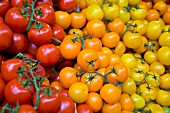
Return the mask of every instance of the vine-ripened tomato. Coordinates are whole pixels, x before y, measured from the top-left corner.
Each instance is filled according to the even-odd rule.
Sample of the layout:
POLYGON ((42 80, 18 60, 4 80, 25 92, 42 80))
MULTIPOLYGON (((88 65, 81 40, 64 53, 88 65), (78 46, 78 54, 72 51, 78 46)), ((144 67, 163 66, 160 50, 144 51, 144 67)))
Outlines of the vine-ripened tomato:
POLYGON ((144 56, 144 60, 149 64, 153 63, 154 62, 158 61, 157 56, 157 52, 155 50, 154 52, 150 51, 145 51, 144 56))
POLYGON ((61 104, 60 109, 57 113, 75 113, 75 107, 74 102, 70 97, 62 95, 60 95, 61 100, 61 104))
MULTIPOLYGON (((56 113, 60 110, 61 102, 61 96, 60 98, 59 92, 55 91, 57 90, 53 88, 50 88, 46 90, 41 90, 40 93, 39 98, 38 96, 39 100, 39 104, 37 110, 38 112, 45 113, 56 113), (50 95, 49 93, 50 91, 50 95)), ((36 101, 36 91, 33 96, 33 104, 35 107, 36 101)))
POLYGON ((2 74, 0 72, 0 100, 2 100, 3 99, 5 86, 6 85, 2 77, 2 74))
POLYGON ((29 41, 36 45, 36 46, 40 46, 50 43, 50 40, 51 42, 53 36, 53 32, 51 28, 47 23, 42 23, 42 22, 40 23, 33 23, 32 27, 32 28, 29 29, 28 33, 28 37, 29 41), (34 25, 35 28, 33 28, 34 25))
POLYGON ((116 54, 120 56, 122 56, 125 52, 126 51, 126 47, 123 41, 119 41, 115 47, 116 48, 112 48, 112 51, 116 54))
POLYGON ((101 68, 106 68, 109 64, 109 55, 101 51, 99 52, 97 52, 100 62, 99 66, 99 70, 101 68))
POLYGON ((62 60, 58 62, 56 68, 60 70, 61 70, 66 67, 73 67, 74 61, 71 59, 65 59, 63 58, 62 60))
POLYGON ((129 53, 126 53, 122 55, 121 58, 121 62, 127 66, 131 69, 134 68, 135 64, 136 64, 136 60, 134 56, 133 55, 129 53))
POLYGON ((169 104, 170 98, 170 92, 163 90, 159 89, 161 90, 158 90, 157 97, 156 98, 156 102, 161 105, 164 106, 170 106, 170 102, 169 104))
POLYGON ((154 87, 158 87, 159 86, 161 82, 160 79, 160 75, 159 74, 155 72, 149 71, 150 72, 146 72, 147 76, 146 79, 146 83, 147 83, 154 87))
POLYGON ((1 23, 0 26, 0 50, 5 50, 10 47, 12 43, 12 38, 13 40, 12 36, 13 34, 10 28, 5 24, 1 23))
POLYGON ((150 67, 150 71, 158 73, 160 75, 164 74, 165 70, 165 66, 161 63, 157 61, 158 62, 155 62, 151 63, 149 69, 150 67))
POLYGON ((25 53, 26 52, 30 54, 35 58, 38 47, 34 44, 29 41, 28 41, 26 49, 25 53))
POLYGON ((90 49, 86 49, 82 50, 78 55, 77 58, 77 62, 82 69, 86 71, 92 71, 96 70, 99 66, 100 61, 99 60, 98 55, 94 50, 90 49))
POLYGON ((60 57, 60 51, 59 50, 55 45, 51 44, 45 44, 47 45, 40 46, 37 51, 36 56, 37 60, 39 60, 42 64, 44 66, 51 66, 57 63, 60 57))
POLYGON ((2 0, 0 4, 0 16, 4 17, 7 11, 10 9, 11 5, 10 0, 2 0))
POLYGON ((149 9, 147 13, 146 20, 148 20, 150 22, 151 21, 155 21, 159 19, 160 17, 160 15, 158 11, 154 9, 150 9, 150 11, 149 9))
POLYGON ((49 24, 50 26, 54 26, 53 25, 55 21, 55 12, 52 6, 48 4, 41 4, 35 7, 35 12, 34 16, 36 20, 41 21, 41 22, 49 24))
POLYGON ((0 23, 4 23, 4 21, 3 17, 0 17, 0 23))
POLYGON ((5 22, 12 30, 12 31, 21 33, 22 32, 26 31, 26 29, 29 23, 30 19, 28 16, 25 15, 28 13, 23 13, 23 14, 19 11, 23 9, 19 7, 20 8, 16 7, 12 7, 14 8, 9 9, 5 16, 5 22))
POLYGON ((35 4, 35 6, 37 6, 41 4, 48 4, 52 6, 53 8, 54 5, 52 0, 37 0, 35 4))
POLYGON ((170 48, 170 32, 163 32, 160 36, 158 40, 159 41, 159 45, 162 46, 169 46, 170 48))
POLYGON ((53 81, 50 85, 50 87, 52 87, 59 91, 61 91, 65 89, 62 87, 60 82, 58 81, 53 81))
POLYGON ((143 39, 141 46, 136 49, 134 49, 135 52, 139 53, 143 53, 148 49, 144 46, 149 43, 148 42, 148 41, 146 37, 144 36, 142 36, 142 41, 143 39))
POLYGON ((167 74, 162 74, 164 75, 160 76, 160 80, 161 84, 160 82, 160 88, 165 89, 170 89, 170 84, 169 86, 170 82, 169 83, 170 79, 170 74, 169 73, 165 73, 167 74))
POLYGON ((130 13, 128 11, 127 12, 125 8, 121 7, 120 6, 120 11, 119 15, 118 19, 119 18, 125 23, 127 23, 130 19, 130 13))
POLYGON ((78 78, 76 74, 79 72, 77 70, 71 67, 66 67, 62 69, 59 74, 60 82, 61 86, 66 89, 67 89, 74 83, 79 81, 79 76, 78 78))
POLYGON ((53 1, 57 3, 57 8, 62 11, 67 11, 75 8, 76 9, 78 5, 77 2, 77 0, 55 0, 53 1))
POLYGON ((135 5, 137 6, 133 6, 130 11, 131 19, 136 20, 142 20, 146 17, 147 13, 147 10, 145 6, 141 5, 135 5))
POLYGON ((145 105, 145 101, 143 97, 135 93, 131 95, 131 97, 135 104, 135 108, 138 109, 143 108, 145 105))
POLYGON ((101 111, 103 112, 101 113, 121 113, 121 106, 119 102, 117 102, 113 104, 109 104, 105 102, 102 107, 101 111))
POLYGON ((159 14, 162 15, 166 12, 167 8, 167 4, 166 3, 162 1, 159 1, 155 3, 153 7, 153 9, 157 10, 158 12, 159 10, 159 14))
MULTIPOLYGON (((53 32, 53 38, 55 38, 61 41, 63 41, 63 40, 65 36, 65 32, 63 28, 56 24, 54 24, 52 28, 53 32)), ((54 41, 53 41, 54 43, 56 42, 54 41)))
POLYGON ((155 113, 165 113, 163 108, 161 108, 163 107, 158 104, 152 103, 148 104, 144 109, 144 110, 148 110, 149 111, 150 109, 150 112, 155 113))
POLYGON ((128 0, 128 4, 132 6, 138 5, 142 0, 134 0, 136 1, 132 0, 128 0))
POLYGON ((166 46, 161 47, 158 51, 157 56, 157 57, 160 63, 162 63, 164 65, 170 65, 170 58, 169 60, 170 56, 170 47, 166 46))
POLYGON ((104 0, 85 0, 85 2, 87 5, 88 6, 92 4, 96 4, 100 6, 104 3, 104 0))
POLYGON ((24 62, 22 60, 18 59, 14 59, 16 58, 7 60, 2 64, 1 69, 2 76, 5 82, 9 82, 11 80, 15 78, 18 78, 19 76, 18 71, 18 67, 23 66, 23 67, 26 66, 24 62))
POLYGON ((35 110, 34 110, 33 106, 32 106, 28 104, 23 104, 19 106, 19 108, 18 113, 28 112, 31 113, 39 113, 35 110))
POLYGON ((93 111, 91 107, 87 104, 83 104, 85 103, 81 104, 77 104, 76 106, 76 109, 78 113, 93 113, 93 111))
POLYGON ((25 104, 29 102, 32 98, 33 92, 34 94, 34 89, 33 85, 29 82, 28 83, 24 83, 25 80, 18 81, 20 80, 18 78, 14 78, 16 79, 11 79, 13 80, 9 81, 5 87, 4 93, 5 97, 10 104, 14 104, 18 102, 20 104, 25 104))
POLYGON ((27 44, 27 39, 25 35, 20 33, 13 33, 13 40, 11 45, 7 50, 8 53, 10 53, 14 54, 20 52, 24 52, 26 50, 27 44))
POLYGON ((69 89, 68 92, 69 97, 75 102, 78 103, 82 103, 86 101, 88 97, 88 92, 89 92, 88 88, 86 84, 81 82, 76 82, 72 84, 69 89))
POLYGON ((11 6, 14 7, 22 7, 27 3, 31 4, 32 2, 32 0, 11 0, 11 6))

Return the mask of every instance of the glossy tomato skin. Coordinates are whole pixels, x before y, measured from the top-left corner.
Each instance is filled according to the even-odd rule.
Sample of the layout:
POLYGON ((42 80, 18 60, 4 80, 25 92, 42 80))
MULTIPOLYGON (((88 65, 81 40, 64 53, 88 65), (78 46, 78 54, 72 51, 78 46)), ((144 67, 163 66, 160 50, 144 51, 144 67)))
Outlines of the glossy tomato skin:
POLYGON ((9 47, 12 43, 12 34, 13 34, 11 30, 7 25, 2 23, 1 25, 0 23, 0 50, 6 50, 8 47, 9 49, 9 47))
POLYGON ((73 100, 69 97, 68 96, 60 95, 61 100, 61 104, 60 109, 58 113, 74 113, 75 112, 75 108, 73 100))
POLYGON ((58 9, 63 11, 67 11, 73 9, 73 8, 77 8, 78 5, 76 0, 55 0, 55 1, 57 4, 58 9))
POLYGON ((26 49, 26 52, 30 54, 35 58, 38 47, 34 44, 29 41, 28 42, 26 49))
POLYGON ((13 40, 11 45, 7 50, 8 53, 10 53, 14 54, 20 52, 24 52, 26 50, 27 44, 27 39, 25 35, 20 33, 13 33, 13 40))
POLYGON ((80 104, 76 105, 77 112, 80 113, 93 113, 93 111, 91 107, 87 104, 80 104))
POLYGON ((15 59, 10 59, 5 61, 2 65, 1 68, 2 76, 5 82, 8 82, 13 79, 18 77, 19 76, 18 71, 18 67, 23 66, 25 66, 25 64, 22 60, 18 59, 13 58, 15 59))
POLYGON ((6 13, 10 8, 11 7, 10 0, 2 0, 0 3, 0 16, 3 16, 1 17, 5 16, 6 13))
MULTIPOLYGON (((59 93, 57 92, 56 91, 54 88, 50 88, 50 90, 54 93, 50 95, 45 94, 47 93, 47 91, 41 90, 40 92, 39 101, 39 105, 37 109, 38 112, 41 113, 58 113, 59 110, 61 105, 61 99, 59 93)), ((33 105, 37 104, 36 103, 36 92, 33 96, 33 105)))
MULTIPOLYGON (((45 45, 46 44, 50 43, 51 40, 53 36, 52 30, 50 26, 48 24, 44 23, 39 23, 44 27, 40 28, 40 30, 37 28, 30 28, 28 32, 28 37, 29 41, 36 45, 37 46, 45 45)), ((35 24, 37 23, 35 23, 31 26, 40 26, 35 24)))
POLYGON ((37 6, 36 6, 35 10, 40 10, 34 13, 36 14, 34 16, 36 20, 49 24, 51 26, 54 24, 55 20, 55 14, 54 10, 52 6, 48 4, 41 4, 37 6))
MULTIPOLYGON (((33 93, 34 91, 34 89, 33 84, 32 86, 29 82, 27 87, 24 87, 20 81, 18 80, 20 79, 15 78, 17 79, 11 79, 13 80, 9 81, 5 87, 4 93, 5 97, 9 103, 14 104, 18 102, 20 104, 25 104, 29 102, 32 98, 33 93)), ((24 82, 24 80, 21 81, 24 82)))
POLYGON ((66 67, 73 67, 74 62, 73 61, 72 59, 62 59, 61 61, 57 63, 57 69, 61 70, 66 67))
POLYGON ((53 4, 52 0, 37 0, 35 4, 35 6, 37 6, 41 4, 45 4, 43 3, 51 5, 53 8, 53 4))
POLYGON ((24 6, 26 2, 30 4, 32 3, 32 0, 11 0, 11 5, 12 7, 16 7, 16 6, 20 7, 24 6))
POLYGON ((48 44, 44 45, 38 48, 36 55, 36 58, 41 62, 43 66, 51 66, 57 63, 60 57, 60 53, 59 50, 55 45, 51 44, 48 44))
MULTIPOLYGON (((30 19, 28 18, 30 17, 24 17, 19 10, 19 8, 18 7, 14 7, 10 9, 9 9, 5 16, 5 21, 8 26, 12 29, 12 31, 16 32, 21 33, 25 31, 28 25, 30 19)), ((22 10, 21 7, 20 10, 22 10)))
POLYGON ((0 23, 4 23, 4 19, 0 16, 0 23))
POLYGON ((34 110, 33 106, 32 106, 28 104, 22 104, 24 105, 20 105, 18 112, 19 113, 39 113, 35 110, 34 110))
POLYGON ((4 95, 5 83, 2 77, 2 74, 0 72, 0 102, 2 100, 4 95))

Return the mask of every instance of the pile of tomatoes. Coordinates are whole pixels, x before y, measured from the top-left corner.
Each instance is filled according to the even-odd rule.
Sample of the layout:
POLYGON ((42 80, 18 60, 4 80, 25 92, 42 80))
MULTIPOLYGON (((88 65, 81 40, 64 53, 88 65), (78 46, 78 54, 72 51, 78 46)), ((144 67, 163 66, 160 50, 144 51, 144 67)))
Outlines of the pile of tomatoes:
POLYGON ((92 113, 170 113, 170 0, 77 0, 0 0, 0 109, 1 113, 92 113))

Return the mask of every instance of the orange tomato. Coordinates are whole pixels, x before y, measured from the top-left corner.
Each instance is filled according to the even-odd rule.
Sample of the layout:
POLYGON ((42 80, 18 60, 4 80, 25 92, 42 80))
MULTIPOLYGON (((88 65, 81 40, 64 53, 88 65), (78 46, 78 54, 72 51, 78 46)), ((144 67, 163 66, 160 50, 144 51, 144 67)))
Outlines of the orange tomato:
POLYGON ((68 35, 74 35, 78 37, 83 37, 84 35, 83 31, 79 29, 70 29, 68 33, 68 35))
POLYGON ((54 87, 55 89, 59 91, 64 90, 64 89, 61 85, 61 83, 57 81, 53 81, 50 85, 50 87, 54 87))
POLYGON ((170 11, 166 11, 168 12, 165 12, 163 16, 163 20, 164 20, 166 24, 170 24, 170 18, 169 20, 170 16, 170 11))
POLYGON ((121 106, 119 102, 117 102, 113 104, 104 103, 102 109, 101 108, 102 113, 121 113, 121 106))
POLYGON ((158 12, 159 10, 159 14, 162 15, 167 11, 167 4, 166 3, 162 1, 159 1, 155 3, 153 7, 153 9, 157 10, 158 12))
POLYGON ((109 65, 116 64, 117 63, 121 63, 121 59, 119 55, 115 54, 110 54, 109 57, 109 65))
POLYGON ((97 52, 98 56, 100 61, 99 68, 106 68, 109 64, 109 55, 105 53, 100 51, 101 52, 97 52))
POLYGON ((155 9, 152 9, 148 10, 146 18, 148 21, 152 21, 157 20, 161 17, 160 16, 159 12, 155 9))

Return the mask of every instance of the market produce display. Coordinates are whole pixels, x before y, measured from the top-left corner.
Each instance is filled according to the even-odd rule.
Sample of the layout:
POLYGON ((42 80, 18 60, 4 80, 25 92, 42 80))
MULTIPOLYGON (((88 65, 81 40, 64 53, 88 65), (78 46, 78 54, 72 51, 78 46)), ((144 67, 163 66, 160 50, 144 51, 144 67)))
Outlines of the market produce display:
POLYGON ((0 0, 0 112, 3 113, 170 113, 170 0, 0 0))

